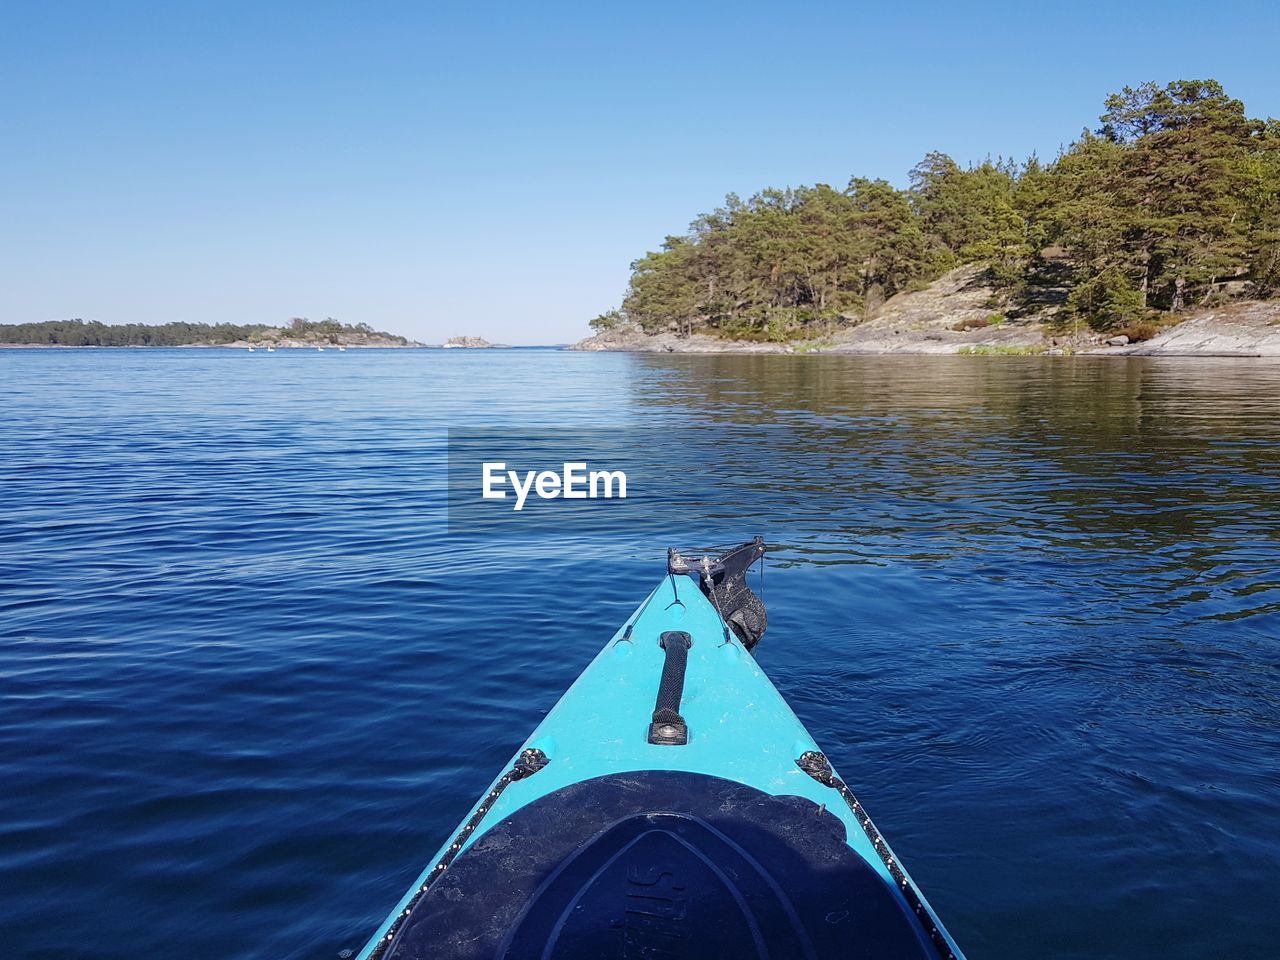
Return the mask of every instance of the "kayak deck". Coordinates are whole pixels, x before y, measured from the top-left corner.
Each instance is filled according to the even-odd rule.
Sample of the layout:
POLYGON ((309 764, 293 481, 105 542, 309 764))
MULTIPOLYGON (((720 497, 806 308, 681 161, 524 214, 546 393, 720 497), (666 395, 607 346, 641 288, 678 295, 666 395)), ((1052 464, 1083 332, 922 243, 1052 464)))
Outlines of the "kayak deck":
POLYGON ((560 699, 470 814, 461 833, 444 846, 362 952, 363 960, 407 960, 412 957, 533 957, 800 956, 960 957, 960 952, 843 784, 825 763, 810 735, 695 580, 671 575, 660 583, 560 699), (656 698, 669 655, 663 637, 688 637, 678 710, 687 743, 652 743, 656 698))
POLYGON ((413 910, 390 950, 395 958, 501 957, 588 960, 603 957, 730 957, 821 958, 854 954, 927 960, 936 956, 926 936, 894 890, 845 843, 841 821, 800 797, 773 797, 747 786, 704 775, 666 771, 639 771, 591 779, 539 798, 491 829, 448 869, 413 910))

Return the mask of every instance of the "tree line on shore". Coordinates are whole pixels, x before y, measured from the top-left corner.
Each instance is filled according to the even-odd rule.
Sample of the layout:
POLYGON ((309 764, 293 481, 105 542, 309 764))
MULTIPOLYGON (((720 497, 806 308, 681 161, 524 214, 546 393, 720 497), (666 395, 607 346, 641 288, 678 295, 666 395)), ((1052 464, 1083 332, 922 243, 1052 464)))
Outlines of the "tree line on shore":
POLYGON ((296 316, 283 328, 263 324, 201 323, 176 322, 154 325, 133 323, 125 324, 106 324, 78 319, 17 324, 0 324, 0 343, 39 344, 67 346, 169 346, 229 344, 242 341, 267 343, 281 339, 289 339, 338 343, 343 338, 381 337, 405 345, 407 338, 375 330, 368 323, 349 324, 330 318, 319 322, 296 316))
POLYGON ((1233 99, 1214 80, 1186 80, 1127 88, 1106 99, 1099 129, 1086 130, 1051 162, 990 160, 965 168, 944 153, 930 153, 911 171, 909 188, 900 190, 883 180, 854 177, 843 190, 826 185, 763 190, 745 201, 731 193, 723 206, 696 219, 685 234, 667 237, 661 248, 635 260, 623 304, 591 321, 597 331, 632 322, 646 331, 702 332, 733 338, 781 340, 820 334, 865 317, 894 293, 918 289, 959 264, 981 263, 1004 309, 1016 316, 1056 303, 1058 322, 1084 321, 1096 329, 1150 336, 1160 323, 1197 304, 1238 297, 1267 298, 1280 293, 1280 121, 1249 119, 1241 101, 1233 99))

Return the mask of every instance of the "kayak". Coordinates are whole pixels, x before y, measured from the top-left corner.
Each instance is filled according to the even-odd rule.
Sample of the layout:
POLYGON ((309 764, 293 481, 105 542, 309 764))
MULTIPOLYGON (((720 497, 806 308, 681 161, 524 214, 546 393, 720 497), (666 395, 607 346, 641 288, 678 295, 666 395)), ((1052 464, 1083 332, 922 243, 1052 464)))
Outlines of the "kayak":
POLYGON ((760 538, 730 549, 693 555, 672 548, 665 576, 544 718, 364 947, 359 960, 593 960, 605 957, 664 958, 963 958, 960 950, 855 797, 751 654, 768 621, 760 597, 747 584, 747 573, 766 553, 760 538))

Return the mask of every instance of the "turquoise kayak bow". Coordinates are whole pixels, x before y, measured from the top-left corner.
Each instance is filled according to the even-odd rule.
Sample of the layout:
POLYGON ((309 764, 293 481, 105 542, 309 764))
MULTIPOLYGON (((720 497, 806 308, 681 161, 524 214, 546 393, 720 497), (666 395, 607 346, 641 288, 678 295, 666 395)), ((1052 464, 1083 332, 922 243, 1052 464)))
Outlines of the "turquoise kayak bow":
POLYGON ((749 652, 765 629, 764 605, 745 583, 746 571, 766 550, 760 538, 721 554, 690 557, 672 549, 666 576, 563 695, 363 949, 360 960, 585 960, 605 957, 638 958, 960 958, 962 954, 859 803, 749 652))

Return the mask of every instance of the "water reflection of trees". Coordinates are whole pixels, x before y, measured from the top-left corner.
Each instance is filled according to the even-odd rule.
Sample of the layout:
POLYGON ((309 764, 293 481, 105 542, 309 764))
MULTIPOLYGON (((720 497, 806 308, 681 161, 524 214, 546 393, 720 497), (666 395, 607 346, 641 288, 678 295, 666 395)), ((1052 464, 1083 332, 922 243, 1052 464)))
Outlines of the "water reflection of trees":
POLYGON ((831 545, 833 539, 849 544, 913 539, 920 555, 970 550, 982 542, 1023 542, 1028 549, 1066 544, 1082 550, 1139 549, 1170 552, 1181 567, 1211 567, 1239 538, 1280 539, 1280 365, 1260 361, 1055 358, 792 357, 761 355, 643 356, 635 361, 659 389, 638 390, 631 401, 651 422, 666 424, 685 451, 699 451, 727 481, 730 514, 767 517, 772 530, 785 531, 799 549, 852 558, 864 551, 831 545))

